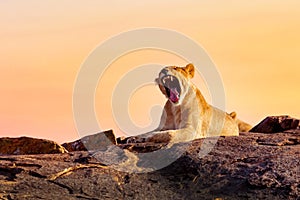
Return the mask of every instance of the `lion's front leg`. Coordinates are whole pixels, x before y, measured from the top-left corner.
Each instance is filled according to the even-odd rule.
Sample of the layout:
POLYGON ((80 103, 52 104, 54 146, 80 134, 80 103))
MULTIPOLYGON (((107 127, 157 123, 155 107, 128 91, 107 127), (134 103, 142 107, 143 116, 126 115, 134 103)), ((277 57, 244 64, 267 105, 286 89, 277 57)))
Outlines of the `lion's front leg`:
POLYGON ((171 131, 156 131, 145 134, 134 136, 127 138, 126 137, 126 142, 129 143, 144 143, 148 142, 157 143, 167 143, 171 141, 172 139, 172 135, 174 134, 170 133, 173 131, 169 130, 171 131))
POLYGON ((156 132, 147 132, 149 133, 145 133, 140 135, 135 136, 131 136, 125 139, 126 141, 126 143, 143 143, 147 142, 147 138, 151 137, 156 134, 154 133, 156 132))
POLYGON ((174 131, 170 130, 167 130, 169 131, 165 131, 153 132, 152 134, 145 138, 145 142, 162 143, 169 143, 171 141, 174 134, 172 132, 174 131))
POLYGON ((196 139, 196 132, 190 129, 180 129, 178 130, 171 130, 156 132, 153 133, 144 139, 144 142, 165 143, 169 143, 172 144, 182 142, 187 142, 196 139))

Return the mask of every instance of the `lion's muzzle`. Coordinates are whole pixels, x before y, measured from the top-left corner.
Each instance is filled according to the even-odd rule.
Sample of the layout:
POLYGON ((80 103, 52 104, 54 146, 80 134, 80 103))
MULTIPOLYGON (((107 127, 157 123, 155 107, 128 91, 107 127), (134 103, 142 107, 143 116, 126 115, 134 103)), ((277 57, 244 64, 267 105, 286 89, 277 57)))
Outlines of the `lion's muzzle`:
POLYGON ((165 89, 167 97, 174 103, 177 103, 179 101, 181 92, 181 88, 179 82, 179 81, 175 76, 169 75, 167 75, 161 78, 161 82, 163 85, 165 89))

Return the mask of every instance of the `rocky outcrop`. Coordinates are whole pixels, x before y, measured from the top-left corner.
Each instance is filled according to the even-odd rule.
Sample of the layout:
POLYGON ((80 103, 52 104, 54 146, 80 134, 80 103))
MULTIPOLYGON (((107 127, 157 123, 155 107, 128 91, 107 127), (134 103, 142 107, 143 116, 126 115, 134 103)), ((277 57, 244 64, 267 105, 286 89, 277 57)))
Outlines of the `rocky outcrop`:
POLYGON ((67 152, 65 148, 55 142, 49 140, 32 138, 28 137, 10 138, 6 137, 4 138, 0 138, 0 155, 14 155, 35 154, 50 154, 61 153, 65 153, 67 152))
POLYGON ((267 117, 261 122, 250 130, 249 132, 266 133, 272 133, 283 132, 288 130, 300 128, 299 119, 296 119, 289 116, 269 116, 271 117, 267 117))
MULTIPOLYGON (((243 133, 238 137, 220 137, 212 150, 204 157, 199 156, 205 142, 204 139, 195 140, 187 146, 184 143, 174 146, 173 152, 183 152, 173 163, 161 169, 147 173, 131 173, 117 170, 114 166, 107 165, 96 155, 102 155, 97 153, 92 155, 86 151, 71 152, 67 154, 10 156, 0 156, 0 199, 62 199, 121 199, 233 199, 297 199, 300 194, 300 176, 299 172, 300 160, 300 134, 292 132, 271 134, 257 133, 243 133)), ((158 149, 165 145, 157 144, 128 144, 106 150, 106 157, 113 162, 119 156, 117 160, 130 164, 128 154, 122 149, 128 149, 136 154, 137 159, 143 156, 137 152, 148 152, 154 149, 158 149)), ((141 167, 145 165, 142 160, 131 164, 141 167)), ((158 160, 160 156, 154 156, 152 162, 158 160)), ((210 139, 205 141, 211 143, 210 139)))
POLYGON ((61 145, 67 149, 67 150, 71 152, 74 151, 78 151, 97 150, 106 150, 109 145, 116 144, 116 141, 115 136, 112 130, 109 130, 95 134, 86 136, 80 139, 73 142, 65 143, 61 145))
MULTIPOLYGON (((175 144, 170 148, 166 148, 166 143, 115 144, 115 139, 112 131, 85 137, 82 141, 77 141, 63 145, 72 152, 61 154, 19 155, 0 155, 0 199, 134 199, 210 199, 217 200, 270 199, 274 200, 289 199, 299 199, 300 193, 300 129, 294 129, 288 130, 282 127, 294 128, 296 121, 282 116, 277 122, 291 125, 280 126, 285 132, 273 133, 242 133, 237 137, 226 137, 199 139, 188 143, 175 144), (112 138, 98 146, 98 141, 106 135, 112 138), (213 144, 213 148, 206 152, 208 144, 213 144), (91 151, 76 151, 87 149, 91 151), (155 171, 153 166, 159 166, 155 171), (165 161, 169 165, 162 165, 165 161), (286 120, 290 121, 282 123, 286 120)), ((3 142, 7 149, 11 147, 7 144, 14 145, 28 145, 17 140, 15 144, 6 138, 11 143, 3 142)), ((29 148, 21 152, 30 152, 29 148)), ((16 148, 9 151, 15 153, 16 148)))

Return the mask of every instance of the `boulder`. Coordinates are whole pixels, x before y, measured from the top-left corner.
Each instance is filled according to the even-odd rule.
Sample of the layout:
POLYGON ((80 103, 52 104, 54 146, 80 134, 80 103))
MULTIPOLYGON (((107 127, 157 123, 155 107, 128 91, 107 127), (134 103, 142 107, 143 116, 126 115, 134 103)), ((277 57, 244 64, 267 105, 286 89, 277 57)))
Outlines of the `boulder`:
POLYGON ((53 141, 43 139, 39 139, 27 137, 12 138, 4 137, 5 138, 0 138, 0 155, 15 155, 36 154, 50 154, 61 153, 65 153, 67 152, 65 148, 53 141))
POLYGON ((114 134, 112 130, 109 130, 95 134, 86 136, 78 140, 71 142, 67 143, 63 143, 62 146, 66 148, 69 152, 76 151, 98 150, 106 150, 108 146, 117 144, 116 143, 116 139, 114 134))
POLYGON ((215 139, 209 138, 196 140, 187 144, 183 143, 176 145, 171 153, 181 152, 171 164, 157 170, 146 173, 129 173, 113 165, 121 161, 121 167, 141 168, 159 161, 163 155, 159 153, 151 157, 151 163, 147 163, 141 159, 150 151, 155 152, 165 146, 160 144, 129 144, 111 145, 107 150, 92 154, 86 151, 78 151, 65 154, 21 155, 0 156, 0 199, 62 199, 120 199, 211 199, 215 200, 272 199, 276 200, 287 199, 299 199, 300 193, 300 175, 299 171, 300 161, 300 134, 296 132, 267 134, 263 133, 242 133, 236 137, 219 137, 213 148, 204 156, 200 156, 201 149, 215 139), (137 162, 129 162, 132 158, 137 162), (112 165, 107 165, 109 159, 112 165))
POLYGON ((296 119, 289 116, 270 116, 268 117, 267 117, 257 125, 250 130, 249 132, 264 133, 275 133, 282 132, 290 130, 299 128, 300 124, 299 123, 299 119, 296 119))

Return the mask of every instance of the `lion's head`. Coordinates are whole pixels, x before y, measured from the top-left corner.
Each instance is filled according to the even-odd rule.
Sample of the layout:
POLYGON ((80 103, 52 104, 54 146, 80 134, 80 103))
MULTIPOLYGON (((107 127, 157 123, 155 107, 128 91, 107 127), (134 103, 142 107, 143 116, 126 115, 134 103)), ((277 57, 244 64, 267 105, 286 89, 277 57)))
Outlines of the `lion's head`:
POLYGON ((193 64, 188 64, 188 65, 184 67, 168 66, 164 68, 160 71, 159 76, 156 80, 162 93, 174 104, 180 104, 184 98, 190 86, 190 79, 193 78, 195 70, 193 64))

